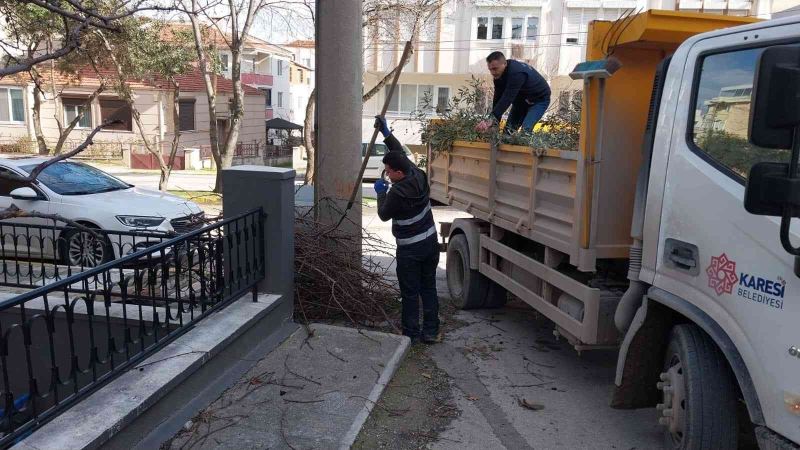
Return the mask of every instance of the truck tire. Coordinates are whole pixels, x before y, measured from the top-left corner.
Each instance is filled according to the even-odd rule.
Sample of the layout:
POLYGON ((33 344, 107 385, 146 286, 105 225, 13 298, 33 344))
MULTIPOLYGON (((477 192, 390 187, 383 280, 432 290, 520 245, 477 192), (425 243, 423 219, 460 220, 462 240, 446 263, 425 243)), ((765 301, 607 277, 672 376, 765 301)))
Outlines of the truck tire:
POLYGON ((484 307, 489 287, 489 280, 477 270, 470 269, 469 246, 466 238, 462 233, 451 237, 447 247, 446 272, 448 288, 453 302, 460 309, 468 310, 484 307))
POLYGON ((665 449, 736 449, 738 444, 737 398, 734 379, 722 353, 707 334, 694 324, 682 324, 673 327, 665 356, 664 369, 658 387, 662 392, 662 402, 657 407, 660 413, 659 422, 665 426, 665 449))
POLYGON ((486 299, 484 303, 484 307, 492 309, 504 307, 507 302, 508 298, 508 294, 507 290, 495 282, 487 279, 489 285, 487 294, 486 299))

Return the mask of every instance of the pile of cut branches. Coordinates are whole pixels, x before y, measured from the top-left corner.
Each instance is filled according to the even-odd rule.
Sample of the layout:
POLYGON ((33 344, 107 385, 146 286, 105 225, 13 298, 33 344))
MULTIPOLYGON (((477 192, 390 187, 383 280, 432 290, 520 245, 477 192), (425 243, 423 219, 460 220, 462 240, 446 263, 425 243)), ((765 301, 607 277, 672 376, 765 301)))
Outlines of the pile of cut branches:
POLYGON ((312 214, 308 213, 295 218, 295 315, 305 323, 316 321, 346 321, 357 326, 386 329, 390 331, 399 332, 392 318, 396 317, 400 305, 398 288, 387 276, 388 267, 394 259, 393 247, 362 228, 362 237, 352 235, 333 225, 320 223, 314 219, 312 214))
POLYGON ((421 141, 430 144, 434 154, 449 151, 454 141, 497 142, 507 144, 527 146, 537 150, 554 149, 574 151, 578 148, 580 133, 581 99, 579 95, 573 95, 571 100, 565 104, 557 104, 548 109, 536 132, 526 132, 522 131, 508 134, 496 129, 483 133, 476 132, 475 127, 481 120, 490 118, 492 92, 484 81, 473 76, 468 86, 462 87, 450 101, 445 109, 437 111, 438 116, 437 120, 431 120, 430 114, 434 109, 431 103, 431 96, 426 94, 422 102, 422 107, 412 115, 421 125, 421 141))

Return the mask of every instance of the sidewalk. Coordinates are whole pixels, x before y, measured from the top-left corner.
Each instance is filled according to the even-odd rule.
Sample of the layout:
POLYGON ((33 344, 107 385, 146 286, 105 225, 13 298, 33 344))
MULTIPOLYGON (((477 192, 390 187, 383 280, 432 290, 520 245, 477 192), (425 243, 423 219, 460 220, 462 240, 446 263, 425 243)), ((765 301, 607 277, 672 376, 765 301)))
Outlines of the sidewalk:
POLYGON ((372 409, 408 350, 410 341, 402 336, 317 324, 312 324, 310 336, 302 327, 252 368, 241 380, 190 422, 172 441, 162 445, 162 449, 206 449, 347 448, 353 443, 372 409))

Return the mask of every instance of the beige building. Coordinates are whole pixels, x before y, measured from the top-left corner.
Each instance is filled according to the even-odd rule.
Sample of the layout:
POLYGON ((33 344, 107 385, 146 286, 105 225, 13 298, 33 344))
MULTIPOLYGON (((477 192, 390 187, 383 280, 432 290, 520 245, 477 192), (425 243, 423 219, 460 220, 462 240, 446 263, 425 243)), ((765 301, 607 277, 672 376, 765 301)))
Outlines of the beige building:
MULTIPOLYGON (((41 129, 49 148, 53 148, 61 135, 61 130, 83 111, 83 117, 69 135, 64 150, 68 150, 84 141, 93 128, 111 117, 121 122, 110 126, 96 134, 91 151, 120 153, 125 150, 141 151, 142 136, 133 120, 131 108, 109 88, 86 106, 86 102, 100 85, 100 79, 91 70, 84 70, 76 77, 57 75, 55 80, 46 80, 46 86, 55 85, 55 92, 47 92, 41 107, 41 129)), ((33 84, 26 74, 0 79, 0 151, 34 151, 36 136, 33 119, 33 84)), ((153 143, 167 149, 176 131, 172 117, 173 91, 160 82, 130 81, 133 92, 135 106, 140 114, 144 135, 153 143)), ((180 148, 198 148, 209 143, 209 119, 206 96, 202 76, 196 70, 178 78, 181 87, 180 100, 180 148)), ((264 95, 253 87, 245 86, 245 118, 240 132, 239 143, 265 142, 264 111, 264 95)), ((228 131, 230 115, 229 103, 232 96, 232 82, 220 76, 216 80, 218 94, 216 124, 223 137, 228 131)))
POLYGON ((710 130, 727 133, 744 139, 748 138, 748 131, 752 89, 752 84, 729 86, 721 88, 719 95, 705 102, 704 107, 705 111, 698 115, 702 119, 696 125, 696 133, 700 134, 710 130))

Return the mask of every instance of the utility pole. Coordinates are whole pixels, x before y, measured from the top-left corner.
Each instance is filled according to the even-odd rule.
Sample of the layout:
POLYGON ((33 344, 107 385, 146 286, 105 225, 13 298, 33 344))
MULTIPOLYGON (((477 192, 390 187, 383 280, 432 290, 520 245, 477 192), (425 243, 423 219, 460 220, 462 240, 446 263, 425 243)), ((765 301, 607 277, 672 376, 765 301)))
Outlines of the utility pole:
MULTIPOLYGON (((337 224, 345 210, 361 166, 363 57, 362 40, 362 0, 317 0, 316 5, 317 97, 316 118, 317 145, 314 189, 318 220, 324 224, 337 224)), ((361 196, 359 195, 355 204, 348 212, 347 219, 342 222, 339 229, 344 232, 361 235, 361 196)))

